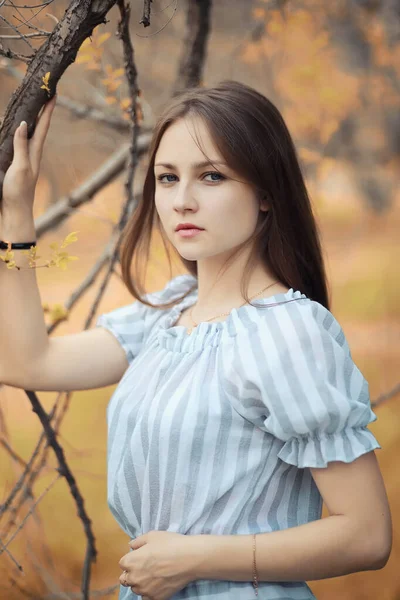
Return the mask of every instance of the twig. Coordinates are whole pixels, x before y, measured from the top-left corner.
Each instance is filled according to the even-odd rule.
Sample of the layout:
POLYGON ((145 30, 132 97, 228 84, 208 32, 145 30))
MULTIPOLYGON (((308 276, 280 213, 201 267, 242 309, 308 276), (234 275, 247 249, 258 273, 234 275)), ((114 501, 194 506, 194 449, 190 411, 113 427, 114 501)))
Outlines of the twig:
MULTIPOLYGON (((98 275, 105 264, 108 263, 111 258, 116 241, 117 231, 112 237, 102 254, 87 275, 85 279, 81 282, 77 288, 70 296, 64 304, 64 308, 69 312, 74 305, 78 302, 83 295, 94 283, 98 275)), ((49 336, 53 332, 60 322, 61 321, 57 321, 48 327, 48 332, 49 336)), ((89 323, 92 322, 90 318, 89 323)), ((93 316, 94 318, 94 311, 93 316)))
MULTIPOLYGON (((38 442, 29 460, 26 464, 25 468, 19 479, 14 487, 6 501, 0 506, 0 517, 6 512, 11 505, 18 492, 22 488, 25 479, 27 475, 31 469, 34 462, 40 450, 42 444, 45 439, 45 435, 43 431, 38 442)), ((55 413, 57 405, 58 398, 49 416, 50 421, 55 413)))
POLYGON ((25 35, 18 31, 18 30, 13 24, 9 22, 1 15, 0 14, 0 19, 8 25, 8 26, 19 34, 19 39, 25 41, 27 44, 31 49, 31 50, 35 51, 35 49, 30 43, 26 37, 25 35))
MULTIPOLYGON (((36 33, 24 34, 25 39, 26 38, 40 38, 47 37, 51 35, 51 32, 45 32, 41 33, 36 33)), ((0 39, 16 39, 20 40, 21 39, 21 35, 0 35, 0 39)))
POLYGON ((131 130, 131 142, 129 152, 129 160, 127 168, 128 172, 125 184, 125 189, 128 205, 128 210, 124 220, 121 223, 121 230, 124 228, 130 213, 134 208, 133 195, 133 180, 136 167, 138 163, 139 156, 138 151, 139 127, 137 107, 138 98, 140 93, 137 80, 138 76, 137 69, 135 64, 134 51, 129 29, 130 11, 130 7, 125 5, 125 0, 118 0, 118 6, 121 16, 121 20, 118 25, 118 36, 121 40, 123 45, 124 63, 125 71, 132 104, 130 112, 132 129, 131 130))
POLYGON ((139 37, 144 38, 149 38, 154 36, 163 31, 172 20, 177 10, 178 4, 178 0, 176 0, 175 3, 174 9, 170 17, 166 23, 159 29, 151 34, 147 35, 136 34, 138 38, 139 37))
POLYGON ((34 392, 25 390, 26 393, 32 405, 33 411, 37 414, 45 432, 49 444, 55 452, 59 465, 59 472, 66 479, 72 495, 75 500, 79 516, 83 524, 87 540, 87 548, 85 562, 85 567, 83 571, 82 590, 85 599, 88 598, 89 588, 88 570, 90 572, 90 564, 95 561, 97 553, 95 545, 95 539, 92 530, 91 521, 86 512, 84 505, 84 500, 79 490, 74 477, 66 461, 63 449, 57 441, 54 430, 51 425, 48 416, 43 408, 34 392))
POLYGON ((39 5, 16 5, 15 3, 9 4, 4 4, 5 6, 15 8, 25 9, 29 9, 45 7, 54 2, 54 0, 44 0, 46 1, 39 5))
MULTIPOLYGON (((46 465, 49 450, 49 446, 44 432, 42 432, 40 439, 26 468, 7 500, 8 507, 16 495, 18 490, 24 486, 24 490, 15 506, 10 509, 12 514, 18 514, 26 501, 35 498, 32 491, 33 485, 46 465), (39 460, 37 465, 33 463, 38 455, 39 460)), ((59 394, 50 414, 50 420, 54 415, 54 432, 58 433, 59 428, 67 406, 68 406, 71 393, 68 392, 65 398, 64 406, 62 406, 58 415, 57 410, 61 404, 59 400, 63 398, 63 393, 59 394)), ((10 528, 15 523, 12 516, 6 525, 4 532, 5 536, 10 528)))
POLYGON ((149 26, 150 26, 150 24, 151 4, 152 0, 144 0, 143 15, 143 16, 139 24, 143 24, 145 28, 149 26))
MULTIPOLYGON (((80 119, 87 119, 95 121, 112 128, 114 130, 123 133, 130 130, 130 122, 117 116, 109 115, 98 108, 89 106, 72 99, 67 96, 58 93, 57 98, 57 108, 60 107, 67 109, 75 116, 80 119)), ((7 72, 7 73, 21 81, 24 77, 24 74, 10 64, 5 67, 7 72)))
POLYGON ((8 549, 7 546, 6 547, 0 538, 0 554, 4 552, 7 554, 10 559, 15 565, 20 572, 23 572, 23 567, 18 562, 8 549))
POLYGON ((0 437, 0 443, 3 447, 8 453, 13 460, 24 467, 26 467, 26 462, 12 449, 10 445, 4 437, 0 437))
MULTIPOLYGON (((36 238, 39 239, 42 235, 48 231, 53 230, 67 218, 73 214, 76 208, 92 200, 97 193, 106 185, 115 179, 124 169, 129 156, 130 148, 129 144, 124 144, 121 148, 116 151, 100 168, 89 176, 87 180, 80 185, 67 196, 63 197, 54 204, 43 214, 38 217, 35 221, 36 238)), ((151 133, 143 133, 139 136, 138 143, 138 152, 140 156, 147 151, 151 138, 151 133)))
POLYGON ((394 397, 400 393, 400 383, 397 383, 390 391, 382 394, 375 400, 371 403, 371 407, 376 407, 389 399, 394 397))
POLYGON ((35 508, 40 501, 50 490, 61 477, 60 473, 53 481, 42 493, 35 502, 19 526, 13 534, 7 541, 5 544, 2 544, 3 547, 0 550, 0 556, 4 552, 15 538, 18 533, 23 527, 26 521, 33 512, 35 508))
POLYGON ((19 60, 23 62, 28 63, 32 59, 33 55, 29 55, 29 56, 16 53, 16 52, 9 50, 8 48, 6 51, 0 43, 0 56, 4 56, 6 58, 15 60, 19 60))

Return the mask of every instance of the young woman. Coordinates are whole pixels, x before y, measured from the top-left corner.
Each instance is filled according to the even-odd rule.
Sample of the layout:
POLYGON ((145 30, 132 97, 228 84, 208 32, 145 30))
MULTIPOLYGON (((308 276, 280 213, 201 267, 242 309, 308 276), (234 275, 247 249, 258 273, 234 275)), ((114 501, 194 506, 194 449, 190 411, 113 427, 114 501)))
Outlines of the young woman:
MULTIPOLYGON (((248 600, 255 596, 270 600, 307 600, 315 597, 306 581, 383 568, 389 557, 392 540, 391 518, 386 493, 374 450, 381 447, 367 426, 377 419, 371 408, 367 381, 354 363, 343 330, 330 311, 322 253, 315 220, 291 137, 277 108, 256 90, 229 80, 214 87, 189 90, 172 99, 155 128, 142 198, 124 232, 121 259, 124 280, 136 302, 101 315, 92 331, 47 339, 34 273, 0 269, 0 288, 15 299, 13 329, 7 322, 6 304, 2 305, 0 338, 9 348, 0 372, 1 382, 37 390, 85 389, 118 383, 108 407, 108 503, 118 523, 131 539, 129 552, 121 558, 120 598, 248 600), (151 235, 158 230, 168 251, 172 246, 187 272, 171 279, 161 291, 145 295, 140 261, 147 263, 151 235), (323 500, 330 516, 320 519, 323 500)), ((15 157, 4 182, 3 236, 12 242, 34 237, 33 223, 28 214, 42 150, 54 103, 45 110, 30 144, 19 129, 14 136, 15 157), (34 147, 31 184, 17 178, 28 161, 29 144, 34 147)))

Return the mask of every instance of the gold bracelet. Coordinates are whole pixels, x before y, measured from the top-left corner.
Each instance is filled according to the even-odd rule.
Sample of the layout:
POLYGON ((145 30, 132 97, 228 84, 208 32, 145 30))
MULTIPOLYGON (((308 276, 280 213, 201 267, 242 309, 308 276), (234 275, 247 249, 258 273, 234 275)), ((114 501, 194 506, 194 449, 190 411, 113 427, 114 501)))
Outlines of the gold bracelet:
POLYGON ((258 596, 258 580, 256 562, 256 534, 253 534, 253 586, 255 591, 255 595, 258 596))

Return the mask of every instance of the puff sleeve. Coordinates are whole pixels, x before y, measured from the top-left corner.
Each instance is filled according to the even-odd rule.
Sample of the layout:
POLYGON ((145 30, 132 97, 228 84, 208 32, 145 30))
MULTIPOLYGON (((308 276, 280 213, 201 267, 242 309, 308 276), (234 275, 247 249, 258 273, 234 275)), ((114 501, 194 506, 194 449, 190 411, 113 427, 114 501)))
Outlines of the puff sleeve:
MULTIPOLYGON (((141 350, 146 340, 151 329, 165 311, 160 309, 149 307, 136 299, 133 303, 117 308, 109 312, 100 315, 97 319, 95 326, 100 326, 108 330, 118 341, 124 350, 129 364, 134 360, 141 350)), ((178 296, 182 291, 180 286, 181 280, 186 277, 181 275, 170 280, 162 290, 147 294, 144 297, 154 304, 167 302, 178 296)))
POLYGON ((101 314, 96 321, 96 327, 100 326, 108 330, 118 341, 125 352, 129 365, 139 353, 143 343, 145 316, 146 310, 148 307, 137 300, 129 305, 120 307, 108 313, 101 314))
POLYGON ((325 467, 332 461, 352 462, 361 455, 382 447, 366 426, 378 419, 371 408, 368 383, 353 361, 342 328, 330 312, 319 303, 307 299, 301 303, 293 303, 268 311, 265 315, 260 313, 256 325, 233 361, 232 369, 242 377, 242 390, 251 390, 254 403, 253 412, 260 403, 264 410, 259 415, 258 421, 261 428, 283 442, 278 454, 280 459, 299 468, 312 467, 325 467))

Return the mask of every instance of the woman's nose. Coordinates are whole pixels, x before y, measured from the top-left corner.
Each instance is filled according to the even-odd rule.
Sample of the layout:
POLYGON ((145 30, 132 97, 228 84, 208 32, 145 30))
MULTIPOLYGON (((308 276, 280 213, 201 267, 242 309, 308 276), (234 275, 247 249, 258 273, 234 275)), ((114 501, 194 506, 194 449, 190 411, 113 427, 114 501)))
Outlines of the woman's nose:
POLYGON ((188 208, 192 208, 191 209, 195 207, 195 201, 190 184, 180 181, 176 187, 173 202, 174 209, 181 210, 188 208))

